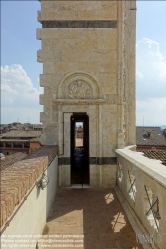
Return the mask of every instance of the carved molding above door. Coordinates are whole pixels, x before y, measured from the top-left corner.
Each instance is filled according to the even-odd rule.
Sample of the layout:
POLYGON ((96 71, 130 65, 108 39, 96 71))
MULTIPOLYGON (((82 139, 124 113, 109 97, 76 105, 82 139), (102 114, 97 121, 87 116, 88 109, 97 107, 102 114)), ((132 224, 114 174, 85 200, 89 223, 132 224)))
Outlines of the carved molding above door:
POLYGON ((58 86, 57 92, 57 96, 54 96, 54 101, 59 100, 65 100, 71 102, 77 100, 89 101, 101 99, 104 100, 105 98, 103 94, 102 87, 95 76, 94 74, 88 73, 84 71, 75 71, 66 75, 61 81, 58 86))

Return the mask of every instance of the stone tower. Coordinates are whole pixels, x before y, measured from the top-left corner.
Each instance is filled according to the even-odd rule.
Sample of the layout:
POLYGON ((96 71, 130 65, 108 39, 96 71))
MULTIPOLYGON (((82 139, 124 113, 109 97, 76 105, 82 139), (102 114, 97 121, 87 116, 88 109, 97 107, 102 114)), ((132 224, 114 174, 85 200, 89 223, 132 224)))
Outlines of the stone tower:
POLYGON ((68 186, 72 183, 78 183, 71 180, 71 176, 74 169, 75 141, 75 134, 74 127, 76 122, 82 122, 84 127, 84 140, 83 145, 86 169, 82 174, 83 179, 92 186, 112 187, 115 183, 116 165, 116 156, 114 150, 116 148, 124 148, 124 146, 135 144, 135 34, 136 24, 135 1, 62 1, 53 1, 41 0, 41 11, 38 12, 38 21, 42 23, 42 28, 37 30, 37 39, 41 40, 41 50, 37 52, 38 62, 43 63, 43 74, 40 75, 40 86, 44 87, 44 94, 40 96, 40 103, 44 108, 40 118, 43 123, 43 133, 41 139, 42 145, 52 145, 57 144, 59 147, 59 186, 68 186))

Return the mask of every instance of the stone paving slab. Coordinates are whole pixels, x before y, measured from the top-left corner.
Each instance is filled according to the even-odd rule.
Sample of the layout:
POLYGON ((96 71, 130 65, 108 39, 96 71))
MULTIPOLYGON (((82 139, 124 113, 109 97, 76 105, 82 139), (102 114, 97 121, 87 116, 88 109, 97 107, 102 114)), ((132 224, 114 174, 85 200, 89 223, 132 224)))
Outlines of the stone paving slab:
POLYGON ((136 236, 129 222, 113 189, 89 188, 85 189, 59 189, 56 196, 50 212, 49 214, 48 221, 43 232, 45 236, 45 240, 39 243, 39 248, 43 248, 43 243, 45 248, 67 248, 96 249, 142 249, 142 245, 136 242, 136 236), (75 239, 81 240, 75 243, 75 239), (79 235, 81 237, 74 238, 79 235), (51 237, 52 241, 48 241, 51 237))

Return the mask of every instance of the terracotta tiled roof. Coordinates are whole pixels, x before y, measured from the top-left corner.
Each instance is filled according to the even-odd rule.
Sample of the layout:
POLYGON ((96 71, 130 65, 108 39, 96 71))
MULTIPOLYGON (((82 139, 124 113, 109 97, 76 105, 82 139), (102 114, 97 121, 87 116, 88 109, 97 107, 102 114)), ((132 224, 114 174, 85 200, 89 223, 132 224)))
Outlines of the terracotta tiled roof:
POLYGON ((0 164, 0 170, 4 170, 5 169, 11 165, 15 163, 16 163, 16 162, 21 160, 27 156, 28 155, 22 152, 17 152, 19 153, 15 153, 12 155, 8 155, 4 157, 6 158, 1 159, 0 164))
POLYGON ((151 159, 156 159, 162 161, 163 164, 166 165, 166 151, 162 150, 158 150, 154 148, 150 149, 152 150, 147 150, 139 149, 136 151, 142 152, 145 154, 143 155, 151 159))
POLYGON ((153 146, 166 146, 166 138, 164 130, 163 130, 159 127, 141 127, 137 126, 136 129, 136 144, 139 145, 144 145, 153 146))
POLYGON ((41 135, 41 131, 33 131, 35 130, 31 131, 13 130, 14 131, 9 131, 9 132, 1 134, 1 137, 4 138, 10 138, 8 137, 13 138, 11 137, 15 138, 18 137, 16 138, 24 137, 24 138, 28 137, 28 138, 30 137, 35 138, 40 136, 41 135))
POLYGON ((20 204, 23 199, 27 194, 29 190, 33 187, 36 181, 47 167, 51 161, 57 154, 58 150, 58 146, 43 146, 22 160, 15 163, 11 165, 1 172, 1 191, 0 195, 1 219, 1 226, 5 225, 9 218, 12 214, 18 204, 20 204))

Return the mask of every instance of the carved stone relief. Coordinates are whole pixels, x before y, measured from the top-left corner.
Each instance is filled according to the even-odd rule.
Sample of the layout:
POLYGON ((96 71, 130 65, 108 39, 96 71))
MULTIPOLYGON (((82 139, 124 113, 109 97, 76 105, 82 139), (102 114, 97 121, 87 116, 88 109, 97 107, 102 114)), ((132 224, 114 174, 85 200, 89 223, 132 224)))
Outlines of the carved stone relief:
POLYGON ((56 98, 58 99, 62 99, 69 100, 69 102, 76 101, 81 101, 88 100, 88 101, 97 99, 101 99, 105 100, 105 95, 104 97, 102 87, 100 84, 97 79, 93 74, 82 71, 74 71, 65 75, 65 77, 61 79, 61 80, 57 88, 57 94, 56 98))
POLYGON ((74 99, 88 99, 92 97, 92 90, 89 84, 86 82, 82 80, 77 80, 73 82, 68 86, 68 94, 69 98, 74 99))

